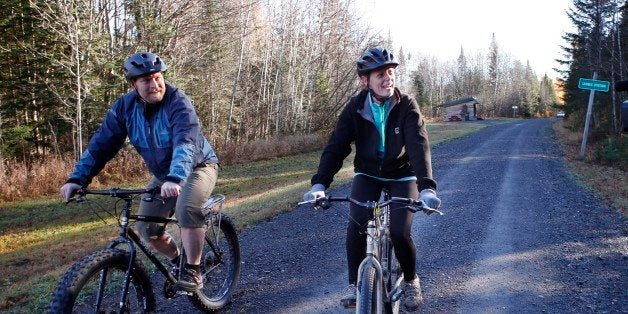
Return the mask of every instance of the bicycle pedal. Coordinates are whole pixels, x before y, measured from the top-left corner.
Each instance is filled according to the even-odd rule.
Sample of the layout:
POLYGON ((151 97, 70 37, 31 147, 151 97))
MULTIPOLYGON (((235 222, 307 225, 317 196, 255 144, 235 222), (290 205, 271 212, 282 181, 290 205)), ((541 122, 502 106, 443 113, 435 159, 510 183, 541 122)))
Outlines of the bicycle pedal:
POLYGON ((191 296, 195 294, 192 292, 181 290, 177 290, 176 293, 176 295, 182 295, 191 296))
POLYGON ((400 300, 401 296, 403 293, 404 292, 400 289, 399 289, 393 293, 391 297, 391 301, 394 302, 400 300))

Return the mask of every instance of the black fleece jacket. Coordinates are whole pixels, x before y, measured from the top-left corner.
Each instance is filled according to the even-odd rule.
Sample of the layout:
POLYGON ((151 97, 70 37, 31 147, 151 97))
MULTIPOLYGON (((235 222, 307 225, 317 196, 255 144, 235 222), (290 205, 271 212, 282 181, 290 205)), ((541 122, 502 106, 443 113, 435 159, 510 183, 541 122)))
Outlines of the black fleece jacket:
POLYGON ((354 162, 354 171, 382 178, 395 179, 416 175, 419 191, 427 188, 436 189, 436 183, 432 178, 431 155, 425 123, 415 100, 395 89, 386 125, 385 152, 383 159, 378 157, 379 134, 373 120, 371 110, 366 98, 369 91, 364 90, 350 99, 341 114, 334 130, 322 154, 318 168, 318 172, 312 177, 311 184, 323 184, 327 189, 332 182, 335 174, 341 169, 343 161, 351 152, 351 143, 355 142, 356 152, 354 162))

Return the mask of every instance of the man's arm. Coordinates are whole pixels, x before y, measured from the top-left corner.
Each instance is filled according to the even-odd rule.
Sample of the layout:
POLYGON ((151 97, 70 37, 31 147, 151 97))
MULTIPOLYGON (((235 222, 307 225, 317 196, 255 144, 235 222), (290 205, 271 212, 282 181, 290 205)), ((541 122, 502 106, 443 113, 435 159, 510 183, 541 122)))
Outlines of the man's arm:
POLYGON ((122 100, 118 100, 108 112, 103 122, 97 131, 90 140, 87 148, 76 165, 73 172, 70 176, 68 183, 75 183, 82 186, 87 186, 91 181, 104 167, 108 161, 112 159, 123 145, 127 135, 126 127, 119 117, 120 113, 115 111, 120 107, 122 100))

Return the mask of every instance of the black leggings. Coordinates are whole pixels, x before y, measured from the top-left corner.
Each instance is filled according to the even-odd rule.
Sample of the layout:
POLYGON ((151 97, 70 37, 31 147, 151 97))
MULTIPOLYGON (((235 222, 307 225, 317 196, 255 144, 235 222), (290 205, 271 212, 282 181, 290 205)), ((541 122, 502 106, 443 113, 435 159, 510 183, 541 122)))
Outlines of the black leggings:
MULTIPOLYGON (((399 204, 390 204, 390 233, 396 257, 400 264, 406 281, 414 279, 416 271, 416 249, 411 236, 411 230, 414 214, 399 204)), ((349 284, 356 284, 359 265, 366 255, 366 225, 372 214, 364 208, 350 203, 350 218, 347 229, 346 248, 347 252, 349 284)), ((396 197, 417 198, 419 194, 416 181, 386 182, 362 175, 358 175, 353 178, 351 197, 361 202, 379 200, 382 189, 388 189, 390 196, 396 197)))

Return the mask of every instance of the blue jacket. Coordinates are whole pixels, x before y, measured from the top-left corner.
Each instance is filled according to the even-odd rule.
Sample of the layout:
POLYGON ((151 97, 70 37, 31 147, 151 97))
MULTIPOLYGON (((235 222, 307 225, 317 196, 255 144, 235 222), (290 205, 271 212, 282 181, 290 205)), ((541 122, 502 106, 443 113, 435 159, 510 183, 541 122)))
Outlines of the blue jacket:
POLYGON ((107 162, 114 157, 125 142, 127 137, 144 160, 151 173, 160 180, 178 183, 185 180, 195 167, 204 163, 218 163, 218 158, 210 144, 201 132, 199 120, 189 98, 180 90, 166 83, 166 91, 162 103, 158 105, 149 105, 142 103, 135 89, 119 98, 108 112, 102 124, 90 140, 88 147, 77 164, 68 181, 85 186, 102 170, 107 162))

